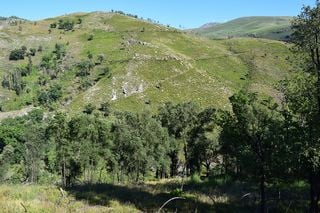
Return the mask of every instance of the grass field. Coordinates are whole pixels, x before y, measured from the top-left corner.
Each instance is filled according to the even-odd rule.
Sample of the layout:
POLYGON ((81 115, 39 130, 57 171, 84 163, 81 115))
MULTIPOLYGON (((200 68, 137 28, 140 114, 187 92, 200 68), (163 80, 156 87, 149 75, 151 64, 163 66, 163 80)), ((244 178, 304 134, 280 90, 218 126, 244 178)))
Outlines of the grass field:
MULTIPOLYGON (((175 179, 173 180, 151 181, 142 184, 134 185, 104 184, 82 185, 76 186, 66 191, 62 190, 55 186, 11 185, 2 185, 0 189, 0 204, 1 212, 158 212, 161 206, 170 199, 176 197, 181 197, 169 203, 163 208, 161 212, 255 212, 258 207, 259 202, 257 188, 245 183, 224 181, 222 178, 215 181, 208 181, 175 179)), ((269 212, 302 212, 307 209, 307 185, 299 183, 288 186, 270 186, 267 193, 269 198, 268 205, 269 212)))

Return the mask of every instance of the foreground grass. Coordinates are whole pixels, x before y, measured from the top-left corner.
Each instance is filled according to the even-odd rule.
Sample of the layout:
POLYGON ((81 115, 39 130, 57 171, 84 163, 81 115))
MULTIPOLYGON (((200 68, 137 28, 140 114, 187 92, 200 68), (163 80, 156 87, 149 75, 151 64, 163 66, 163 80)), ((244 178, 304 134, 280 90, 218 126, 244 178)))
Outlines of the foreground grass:
POLYGON ((102 212, 140 212, 134 207, 129 205, 121 204, 115 200, 110 200, 102 205, 96 205, 92 206, 85 200, 77 201, 75 197, 66 192, 61 192, 58 187, 52 186, 38 186, 8 185, 1 185, 0 190, 0 211, 4 213, 19 212, 45 213, 62 212, 87 212, 91 213, 102 212))
MULTIPOLYGON (((168 200, 174 197, 179 197, 184 198, 171 202, 163 208, 161 212, 256 212, 259 206, 259 197, 257 188, 252 185, 247 183, 219 181, 209 181, 173 179, 175 180, 166 180, 146 182, 144 184, 134 185, 96 184, 75 186, 65 191, 56 186, 34 185, 0 185, 0 212, 94 212, 158 212, 159 208, 168 200)), ((304 184, 294 184, 289 186, 270 186, 268 190, 268 212, 305 212, 307 209, 307 186, 304 184), (278 196, 281 191, 281 198, 278 196)))

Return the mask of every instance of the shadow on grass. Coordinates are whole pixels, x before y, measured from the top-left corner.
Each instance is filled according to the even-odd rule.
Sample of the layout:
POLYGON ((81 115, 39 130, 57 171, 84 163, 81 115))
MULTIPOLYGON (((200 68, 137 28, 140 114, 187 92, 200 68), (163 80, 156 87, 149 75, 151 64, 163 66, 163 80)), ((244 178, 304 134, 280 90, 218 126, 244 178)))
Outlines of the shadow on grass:
MULTIPOLYGON (((166 191, 173 191, 181 186, 177 183, 168 183, 164 184, 158 184, 153 186, 149 185, 133 186, 127 186, 107 184, 79 185, 68 190, 76 199, 88 202, 91 205, 109 206, 111 200, 115 200, 122 204, 127 204, 132 205, 143 212, 157 212, 164 202, 176 196, 169 193, 162 193, 166 191)), ((258 197, 250 197, 243 199, 240 197, 246 192, 255 191, 256 189, 249 184, 238 183, 217 185, 210 183, 202 183, 198 184, 186 184, 184 187, 184 191, 188 192, 192 195, 197 195, 199 192, 210 196, 210 194, 223 196, 225 195, 229 198, 229 202, 216 202, 212 205, 199 199, 195 196, 186 196, 186 200, 177 200, 172 202, 165 207, 162 212, 215 212, 224 213, 235 212, 240 213, 257 212, 259 206, 258 197)), ((268 202, 268 206, 269 212, 291 212, 294 210, 301 210, 292 212, 304 212, 306 205, 305 201, 301 201, 301 198, 304 194, 304 190, 292 190, 288 189, 282 191, 284 200, 277 201, 277 200, 268 202), (297 192, 299 196, 295 196, 297 192)), ((276 196, 276 191, 269 189, 269 196, 271 197, 276 196)))
MULTIPOLYGON (((116 200, 123 204, 129 204, 133 205, 138 209, 144 212, 157 212, 163 203, 175 196, 168 193, 164 193, 154 194, 146 191, 139 187, 132 187, 115 185, 107 184, 95 184, 93 185, 82 185, 76 186, 68 190, 77 200, 82 200, 86 201, 91 205, 100 205, 104 206, 108 205, 110 200, 116 200)), ((163 209, 163 212, 215 212, 214 208, 210 205, 205 203, 200 202, 192 198, 187 198, 184 200, 177 200, 170 203, 163 209)))

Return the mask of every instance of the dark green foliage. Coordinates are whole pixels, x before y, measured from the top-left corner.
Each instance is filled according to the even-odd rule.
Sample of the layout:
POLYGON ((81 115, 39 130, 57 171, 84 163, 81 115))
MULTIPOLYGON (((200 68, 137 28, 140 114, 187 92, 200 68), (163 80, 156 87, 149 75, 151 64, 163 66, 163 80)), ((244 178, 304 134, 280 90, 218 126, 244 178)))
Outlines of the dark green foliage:
POLYGON ((73 30, 74 26, 74 22, 66 19, 60 19, 58 22, 58 29, 62 29, 66 31, 70 31, 73 30))
POLYGON ((171 168, 170 174, 172 177, 178 175, 178 170, 181 159, 178 157, 182 149, 187 160, 187 146, 185 138, 188 131, 191 129, 197 118, 196 116, 198 113, 198 108, 192 103, 186 103, 175 105, 171 103, 167 103, 159 109, 159 114, 158 118, 162 125, 168 129, 168 133, 172 138, 170 145, 170 151, 169 155, 171 160, 171 168))
POLYGON ((56 28, 57 27, 57 23, 53 22, 55 23, 51 23, 50 26, 50 28, 56 28))
POLYGON ((281 147, 283 146, 282 135, 282 124, 283 118, 278 108, 277 104, 272 102, 271 99, 263 100, 259 99, 256 94, 248 93, 242 91, 230 98, 234 115, 228 114, 224 116, 224 122, 222 134, 221 133, 222 149, 223 153, 233 159, 241 169, 239 173, 259 182, 261 198, 261 212, 266 212, 266 199, 265 190, 266 184, 270 179, 272 177, 276 177, 277 170, 281 164, 282 151, 281 147), (256 162, 254 163, 249 163, 247 162, 256 162))
MULTIPOLYGON (((93 86, 93 83, 90 79, 86 78, 81 78, 80 80, 80 84, 79 88, 81 91, 85 91, 86 90, 92 86, 93 86)), ((79 77, 79 72, 78 75, 79 77)))
POLYGON ((83 61, 77 64, 77 70, 78 68, 77 76, 84 77, 88 76, 88 74, 89 76, 91 71, 94 67, 94 65, 91 60, 90 62, 89 60, 87 61, 83 61))
POLYGON ((111 106, 109 102, 105 102, 101 104, 99 110, 100 111, 102 112, 104 116, 109 116, 111 111, 111 106))
POLYGON ((62 44, 56 44, 54 49, 51 54, 48 54, 43 56, 39 65, 39 66, 43 71, 43 73, 53 79, 57 78, 60 72, 62 71, 60 66, 58 65, 61 65, 66 55, 66 46, 62 44))
POLYGON ((78 24, 82 24, 83 21, 82 18, 78 18, 77 23, 78 24))
POLYGON ((206 168, 207 176, 209 175, 210 169, 213 163, 217 163, 219 151, 218 132, 213 130, 218 126, 215 123, 215 109, 211 108, 208 108, 198 114, 195 122, 191 130, 187 134, 187 156, 186 154, 187 167, 191 174, 200 173, 203 165, 206 168), (215 133, 215 135, 208 137, 208 133, 215 133))
POLYGON ((9 56, 9 60, 16 60, 14 61, 19 60, 23 60, 25 56, 25 51, 21 49, 16 49, 12 51, 11 51, 9 56))
POLYGON ((60 85, 56 84, 55 84, 53 85, 52 85, 47 89, 40 92, 38 96, 38 102, 42 105, 47 105, 57 101, 61 98, 63 93, 62 91, 62 87, 60 85))
POLYGON ((94 37, 92 34, 90 34, 87 39, 88 41, 92 41, 94 37))
POLYGON ((138 181, 146 175, 148 171, 152 170, 167 173, 169 165, 169 159, 167 155, 169 147, 169 137, 166 129, 162 128, 160 123, 153 118, 148 114, 138 114, 122 113, 117 115, 117 120, 113 125, 111 131, 113 135, 114 141, 113 153, 115 153, 115 159, 111 163, 111 168, 119 180, 123 180, 125 174, 126 175, 132 177, 132 180, 138 181))
POLYGON ((87 104, 84 108, 83 113, 88 114, 92 114, 96 108, 96 106, 94 106, 94 105, 90 103, 91 104, 87 104))
POLYGON ((35 48, 31 48, 29 49, 29 53, 31 56, 35 56, 37 51, 35 48))
POLYGON ((55 48, 53 52, 53 54, 55 54, 56 59, 59 60, 63 58, 64 56, 65 58, 66 53, 66 49, 65 45, 61 44, 57 44, 56 43, 55 48))
POLYGON ((301 173, 308 174, 304 177, 310 182, 310 212, 314 213, 320 211, 319 203, 320 193, 320 163, 319 159, 320 155, 319 149, 320 109, 320 57, 319 53, 320 49, 319 39, 320 35, 320 2, 316 1, 316 7, 304 6, 300 15, 295 18, 292 24, 293 35, 291 39, 294 45, 294 49, 299 56, 303 59, 305 63, 303 68, 309 74, 297 76, 290 81, 285 82, 283 86, 285 93, 286 103, 289 109, 287 113, 291 117, 287 117, 288 123, 296 124, 296 129, 297 133, 300 137, 294 138, 295 151, 295 155, 301 158, 304 168, 298 167, 301 173), (302 95, 300 98, 297 94, 302 95))

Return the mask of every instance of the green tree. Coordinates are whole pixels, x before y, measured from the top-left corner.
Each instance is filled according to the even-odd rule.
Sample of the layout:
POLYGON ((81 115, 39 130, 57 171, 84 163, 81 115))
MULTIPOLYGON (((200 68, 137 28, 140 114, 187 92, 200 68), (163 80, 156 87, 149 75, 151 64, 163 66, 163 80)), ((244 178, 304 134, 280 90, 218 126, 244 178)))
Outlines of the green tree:
POLYGON ((40 173, 44 164, 43 160, 44 160, 46 141, 45 134, 45 129, 43 125, 39 124, 32 124, 34 125, 29 125, 28 129, 25 131, 24 136, 24 155, 23 153, 24 160, 24 164, 27 180, 28 182, 33 183, 37 183, 40 175, 40 173))
POLYGON ((113 125, 111 130, 113 137, 113 147, 114 159, 112 169, 117 172, 118 180, 123 180, 124 176, 125 175, 132 178, 133 180, 138 181, 146 175, 150 171, 166 173, 169 163, 168 159, 169 139, 166 129, 162 128, 160 123, 147 113, 141 114, 121 113, 117 115, 118 119, 113 125))
MULTIPOLYGON (((303 80, 306 85, 296 85, 297 93, 306 93, 306 88, 310 89, 305 97, 300 97, 306 102, 300 103, 296 102, 300 99, 290 92, 292 88, 287 88, 287 98, 290 104, 292 112, 296 115, 305 115, 306 124, 302 126, 300 122, 300 126, 309 129, 312 133, 313 137, 309 139, 305 138, 305 139, 310 141, 304 143, 306 152, 305 156, 307 159, 309 169, 310 167, 309 177, 311 202, 310 203, 310 212, 319 212, 319 205, 318 205, 320 194, 320 164, 317 163, 316 159, 320 157, 320 152, 317 151, 319 146, 319 135, 315 133, 319 130, 320 122, 319 124, 320 116, 320 2, 316 1, 315 7, 306 6, 302 8, 301 14, 294 18, 292 25, 293 34, 292 35, 292 40, 296 51, 306 62, 305 70, 310 73, 309 82, 303 80), (300 105, 303 104, 303 112, 295 107, 294 106, 300 105), (294 95, 291 97, 288 95, 294 95), (316 98, 316 104, 314 101, 316 98), (307 106, 310 108, 305 108, 307 106)), ((295 83, 302 83, 301 79, 295 83)))
POLYGON ((319 111, 317 85, 317 77, 308 73, 304 73, 297 73, 291 78, 281 82, 281 90, 284 95, 284 104, 286 119, 288 126, 287 133, 288 131, 287 141, 289 141, 290 153, 291 164, 288 164, 294 172, 294 176, 297 178, 302 178, 308 181, 310 185, 310 212, 318 212, 319 208, 318 204, 320 193, 320 145, 319 141, 320 137, 319 111))
POLYGON ((25 54, 24 50, 20 49, 16 49, 12 51, 11 51, 9 56, 9 60, 15 60, 15 61, 19 60, 23 60, 25 56, 25 54))
POLYGON ((111 106, 109 102, 105 102, 101 104, 99 110, 100 111, 102 112, 105 117, 109 116, 111 112, 111 106))
POLYGON ((182 161, 187 159, 187 152, 188 154, 187 146, 186 135, 188 131, 192 128, 194 124, 197 119, 198 109, 194 104, 190 102, 191 103, 184 103, 176 105, 171 103, 167 103, 159 109, 159 113, 158 118, 161 123, 163 127, 167 128, 169 135, 175 140, 171 140, 170 148, 171 150, 169 154, 171 161, 170 175, 173 177, 177 175, 178 171, 179 165, 182 161), (180 152, 183 152, 185 159, 179 159, 180 152))
POLYGON ((87 114, 91 114, 95 111, 93 110, 96 110, 96 106, 91 103, 87 104, 84 108, 83 113, 87 114))
POLYGON ((214 119, 215 121, 215 109, 211 108, 207 108, 198 114, 195 122, 192 128, 187 134, 187 159, 188 168, 190 169, 190 173, 193 174, 196 172, 200 174, 201 172, 201 167, 205 166, 208 176, 211 164, 215 162, 217 159, 219 147, 218 138, 218 134, 215 135, 211 134, 211 138, 209 133, 213 133, 213 131, 216 125, 214 119))
POLYGON ((248 93, 242 91, 230 98, 231 104, 232 104, 233 114, 227 113, 224 118, 223 130, 221 134, 222 150, 227 151, 226 154, 234 158, 241 169, 241 173, 246 175, 248 177, 259 182, 260 196, 260 212, 266 212, 266 184, 277 172, 279 160, 282 153, 280 147, 281 147, 282 121, 283 119, 277 105, 270 100, 272 99, 260 100, 256 94, 248 93))
POLYGON ((52 120, 51 120, 47 129, 47 133, 50 139, 55 143, 56 151, 56 156, 57 164, 59 168, 59 173, 61 177, 61 185, 64 187, 69 187, 72 183, 73 180, 78 172, 78 168, 73 159, 74 154, 73 149, 73 145, 69 139, 69 132, 68 121, 66 115, 58 112, 52 120))

